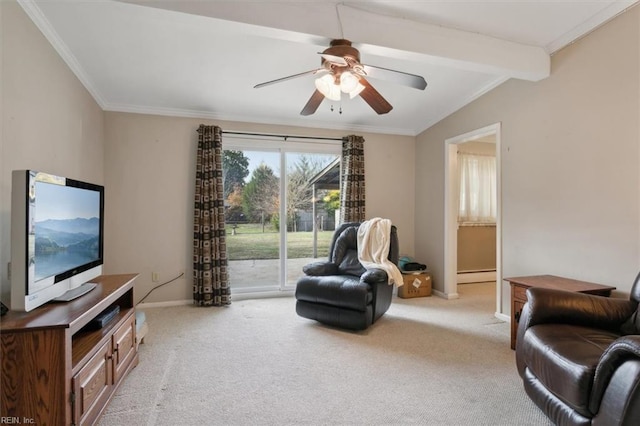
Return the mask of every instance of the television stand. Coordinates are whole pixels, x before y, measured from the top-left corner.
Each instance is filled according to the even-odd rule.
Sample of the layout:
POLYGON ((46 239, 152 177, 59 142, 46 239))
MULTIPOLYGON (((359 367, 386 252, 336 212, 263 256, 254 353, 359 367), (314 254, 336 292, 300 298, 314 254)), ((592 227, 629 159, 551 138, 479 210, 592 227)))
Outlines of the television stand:
POLYGON ((97 287, 97 283, 87 282, 75 288, 69 290, 60 296, 55 298, 50 301, 54 302, 68 302, 77 298, 87 293, 97 287))
POLYGON ((135 306, 133 296, 133 284, 137 274, 103 275, 92 280, 98 286, 83 297, 61 304, 46 304, 29 312, 11 311, 2 317, 0 324, 0 362, 1 366, 0 419, 19 419, 23 423, 38 425, 84 425, 95 424, 115 392, 131 369, 139 363, 136 341, 135 306), (114 318, 99 329, 88 329, 84 327, 108 309, 120 309, 114 318))

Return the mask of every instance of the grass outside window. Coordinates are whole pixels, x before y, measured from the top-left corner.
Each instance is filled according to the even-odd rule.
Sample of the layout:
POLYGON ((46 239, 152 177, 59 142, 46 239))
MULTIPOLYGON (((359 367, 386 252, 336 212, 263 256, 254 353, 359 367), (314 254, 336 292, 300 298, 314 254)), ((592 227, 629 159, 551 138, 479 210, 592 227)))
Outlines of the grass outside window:
MULTIPOLYGON (((279 249, 280 235, 278 231, 268 224, 264 228, 259 224, 238 224, 234 229, 233 225, 228 225, 226 237, 228 260, 275 259, 280 258, 279 249)), ((287 242, 288 258, 311 258, 313 254, 313 232, 287 232, 287 242)), ((334 231, 318 231, 317 236, 317 258, 327 258, 330 243, 334 231)))

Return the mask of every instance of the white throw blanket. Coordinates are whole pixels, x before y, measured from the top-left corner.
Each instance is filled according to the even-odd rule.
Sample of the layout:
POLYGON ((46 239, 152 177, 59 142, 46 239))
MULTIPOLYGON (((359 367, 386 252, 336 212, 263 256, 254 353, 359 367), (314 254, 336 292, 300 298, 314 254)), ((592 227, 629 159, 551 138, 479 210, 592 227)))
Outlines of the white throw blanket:
POLYGON ((358 257, 361 264, 366 268, 378 268, 383 270, 388 274, 390 286, 395 283, 399 287, 404 284, 401 272, 395 264, 388 260, 390 245, 391 221, 388 219, 378 218, 374 218, 364 222, 359 226, 357 235, 358 239, 358 257))

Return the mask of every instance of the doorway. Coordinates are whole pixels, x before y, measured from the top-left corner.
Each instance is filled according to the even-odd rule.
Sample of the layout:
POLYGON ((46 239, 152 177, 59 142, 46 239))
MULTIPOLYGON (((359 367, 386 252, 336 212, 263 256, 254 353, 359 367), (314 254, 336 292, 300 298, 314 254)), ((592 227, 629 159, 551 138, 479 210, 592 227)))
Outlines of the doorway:
POLYGON ((295 289, 296 280, 302 273, 302 266, 319 258, 326 258, 335 225, 329 188, 317 189, 313 182, 340 158, 341 147, 340 143, 312 142, 299 142, 275 140, 257 140, 228 138, 223 144, 223 175, 225 190, 225 217, 227 232, 227 249, 229 265, 229 279, 233 294, 248 293, 277 294, 295 289))
POLYGON ((497 123, 445 140, 445 215, 444 296, 451 299, 459 297, 458 290, 458 215, 459 203, 458 180, 458 150, 461 144, 481 140, 485 141, 490 140, 495 140, 496 172, 496 183, 497 201, 495 234, 496 244, 495 248, 496 254, 495 266, 496 290, 496 304, 495 317, 504 320, 509 318, 502 311, 502 292, 500 283, 502 279, 501 262, 501 167, 500 157, 501 135, 501 123, 497 123))

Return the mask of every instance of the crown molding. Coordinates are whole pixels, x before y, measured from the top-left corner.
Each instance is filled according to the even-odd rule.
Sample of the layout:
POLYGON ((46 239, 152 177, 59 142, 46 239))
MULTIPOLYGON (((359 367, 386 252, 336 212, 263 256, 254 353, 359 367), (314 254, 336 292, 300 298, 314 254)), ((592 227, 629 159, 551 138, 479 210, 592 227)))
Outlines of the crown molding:
POLYGON ((505 76, 501 76, 491 81, 469 96, 456 103, 456 105, 442 112, 433 119, 425 124, 425 126, 417 131, 416 136, 425 131, 439 122, 463 108, 467 105, 509 80, 510 78, 505 76))
POLYGON ((550 55, 554 53, 568 45, 573 43, 589 34, 624 12, 638 4, 638 0, 633 1, 616 1, 587 20, 575 27, 547 45, 545 49, 550 55))
POLYGON ((59 55, 102 109, 106 103, 104 98, 97 89, 77 60, 59 36, 36 3, 32 0, 17 0, 18 3, 53 47, 59 55))

